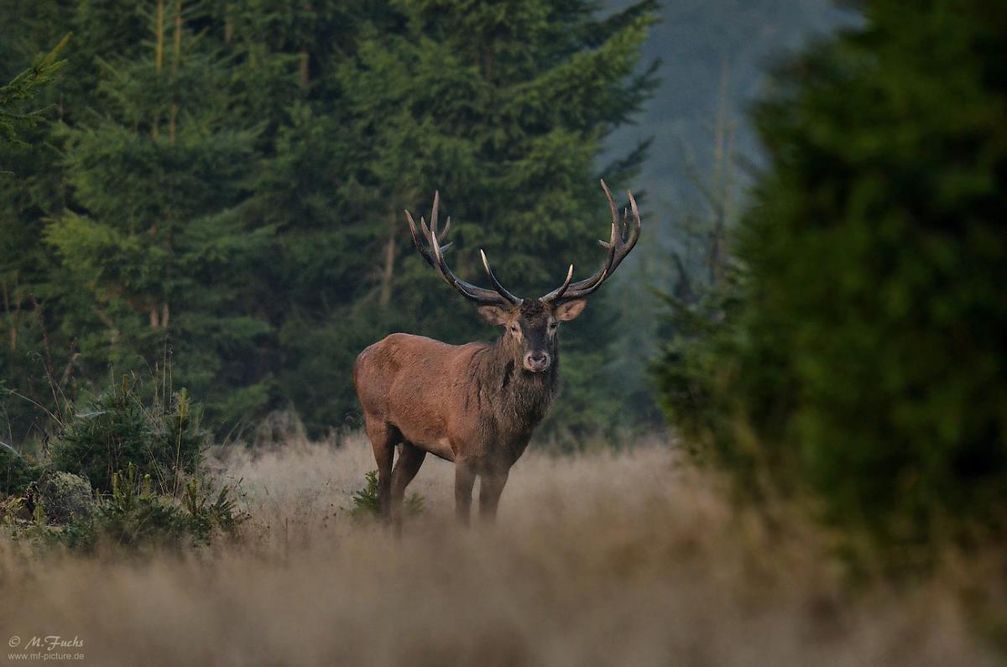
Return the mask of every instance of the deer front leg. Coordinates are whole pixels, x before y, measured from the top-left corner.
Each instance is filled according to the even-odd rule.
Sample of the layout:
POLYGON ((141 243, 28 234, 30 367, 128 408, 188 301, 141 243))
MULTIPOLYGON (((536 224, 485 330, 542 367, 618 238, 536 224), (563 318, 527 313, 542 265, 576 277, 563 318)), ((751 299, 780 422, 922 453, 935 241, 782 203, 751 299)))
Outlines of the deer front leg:
POLYGON ((378 495, 380 516, 386 521, 390 516, 391 508, 391 487, 392 467, 395 449, 396 433, 382 420, 365 415, 365 428, 367 435, 371 442, 376 463, 378 467, 378 495))
POLYGON ((480 481, 480 519, 486 523, 491 523, 495 521, 499 500, 508 478, 508 471, 495 471, 482 474, 480 481))
POLYGON ((459 522, 465 526, 469 525, 471 509, 472 491, 476 475, 470 466, 461 462, 456 462, 455 467, 455 489, 456 515, 459 522))

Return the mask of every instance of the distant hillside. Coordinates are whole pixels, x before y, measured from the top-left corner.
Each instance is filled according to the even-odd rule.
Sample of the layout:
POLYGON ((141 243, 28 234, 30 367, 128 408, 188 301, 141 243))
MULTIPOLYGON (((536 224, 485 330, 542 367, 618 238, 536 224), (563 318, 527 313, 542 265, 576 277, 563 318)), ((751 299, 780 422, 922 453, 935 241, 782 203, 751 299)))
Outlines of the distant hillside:
MULTIPOLYGON (((743 112, 764 86, 766 69, 773 61, 819 35, 826 34, 856 19, 852 12, 839 9, 832 0, 664 0, 663 22, 654 27, 644 50, 647 60, 661 59, 661 86, 635 126, 619 130, 611 144, 613 155, 640 140, 654 137, 650 155, 639 183, 650 193, 649 208, 664 221, 693 198, 696 189, 689 181, 692 161, 700 174, 709 171, 713 151, 715 120, 723 86, 729 116, 736 125, 736 152, 749 160, 756 159, 759 150, 743 112)), ((613 10, 629 3, 621 1, 608 3, 613 10)))
MULTIPOLYGON (((660 58, 660 87, 638 118, 638 125, 620 129, 612 137, 605 160, 617 158, 643 140, 652 139, 649 156, 633 187, 643 193, 644 231, 640 249, 630 258, 612 298, 620 316, 620 353, 608 362, 613 385, 628 404, 643 412, 654 411, 647 367, 661 339, 660 320, 667 309, 651 288, 672 294, 681 275, 671 253, 678 257, 695 288, 708 281, 709 234, 714 218, 711 200, 725 207, 724 219, 728 227, 743 207, 745 164, 758 163, 760 150, 745 111, 765 87, 771 64, 815 38, 854 22, 857 14, 841 9, 831 0, 664 0, 662 22, 654 27, 644 49, 646 63, 660 58), (733 168, 718 182, 714 154, 718 113, 722 113, 720 126, 733 145, 733 168)), ((607 3, 612 12, 630 3, 620 0, 607 3)))

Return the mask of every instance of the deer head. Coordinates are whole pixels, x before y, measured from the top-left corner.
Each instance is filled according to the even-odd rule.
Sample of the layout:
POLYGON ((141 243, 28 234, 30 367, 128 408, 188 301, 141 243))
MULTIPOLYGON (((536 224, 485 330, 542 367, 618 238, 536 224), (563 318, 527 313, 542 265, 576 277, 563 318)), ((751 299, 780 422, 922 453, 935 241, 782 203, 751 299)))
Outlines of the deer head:
POLYGON ((478 305, 478 312, 489 323, 504 327, 502 343, 513 351, 515 359, 526 372, 543 373, 551 368, 557 355, 557 335, 559 323, 577 318, 584 309, 587 297, 597 290, 614 272, 638 241, 641 225, 638 206, 631 192, 627 192, 631 211, 624 210, 621 219, 608 187, 602 179, 601 185, 609 204, 612 220, 609 241, 598 241, 607 251, 605 260, 600 268, 588 278, 573 282, 574 266, 570 265, 564 281, 559 287, 538 298, 528 299, 517 297, 503 286, 493 272, 485 252, 480 250, 481 260, 492 289, 481 288, 457 277, 445 263, 444 254, 452 243, 440 244, 450 229, 450 217, 441 231, 438 227, 439 192, 435 192, 429 226, 423 217, 417 226, 409 211, 405 211, 414 244, 421 255, 438 273, 441 278, 466 298, 478 305))

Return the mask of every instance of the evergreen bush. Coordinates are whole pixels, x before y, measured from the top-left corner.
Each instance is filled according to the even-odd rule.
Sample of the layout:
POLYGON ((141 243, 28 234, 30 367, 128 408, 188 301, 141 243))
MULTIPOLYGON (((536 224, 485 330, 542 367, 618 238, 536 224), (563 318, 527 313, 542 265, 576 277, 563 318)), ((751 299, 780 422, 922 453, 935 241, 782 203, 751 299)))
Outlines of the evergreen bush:
POLYGON ((42 468, 26 459, 19 453, 7 446, 0 446, 0 498, 7 496, 23 494, 29 485, 40 478, 42 472, 42 468))
POLYGON ((125 376, 121 382, 112 385, 70 418, 52 448, 52 468, 86 477, 97 492, 111 493, 114 473, 134 464, 141 476, 150 476, 159 491, 171 494, 178 490, 179 477, 195 473, 200 465, 209 436, 199 425, 198 410, 193 408, 185 389, 168 397, 144 398, 150 388, 142 386, 134 376, 125 376))

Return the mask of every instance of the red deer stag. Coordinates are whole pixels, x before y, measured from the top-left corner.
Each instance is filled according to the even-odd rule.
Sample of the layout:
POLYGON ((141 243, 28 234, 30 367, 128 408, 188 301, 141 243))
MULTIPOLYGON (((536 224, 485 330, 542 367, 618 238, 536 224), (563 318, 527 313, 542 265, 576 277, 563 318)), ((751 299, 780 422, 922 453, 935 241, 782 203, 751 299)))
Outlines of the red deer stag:
POLYGON ((355 360, 354 382, 378 468, 380 514, 400 525, 404 490, 418 472, 428 452, 455 464, 455 496, 458 519, 467 525, 469 520, 472 491, 476 476, 480 477, 480 515, 492 521, 511 467, 522 454, 535 428, 546 414, 558 383, 558 322, 572 320, 584 310, 587 298, 610 277, 637 242, 641 224, 636 200, 628 193, 632 217, 624 210, 621 220, 608 187, 601 181, 612 215, 610 241, 601 243, 608 251, 602 267, 589 278, 574 282, 572 264, 561 286, 538 299, 521 299, 507 290, 493 274, 485 254, 480 250, 483 266, 493 289, 480 288, 457 277, 445 263, 444 252, 450 244, 440 245, 438 223, 439 194, 435 192, 429 227, 422 217, 418 228, 408 210, 405 215, 417 250, 448 284, 477 305, 482 318, 505 329, 494 343, 475 342, 457 346, 414 335, 394 333, 365 349, 355 360), (400 453, 393 469, 393 454, 397 445, 400 453))

